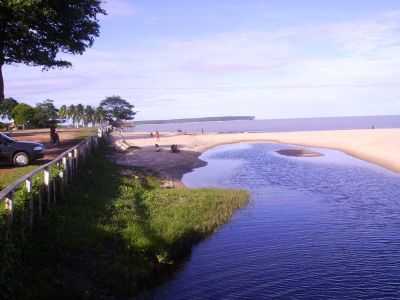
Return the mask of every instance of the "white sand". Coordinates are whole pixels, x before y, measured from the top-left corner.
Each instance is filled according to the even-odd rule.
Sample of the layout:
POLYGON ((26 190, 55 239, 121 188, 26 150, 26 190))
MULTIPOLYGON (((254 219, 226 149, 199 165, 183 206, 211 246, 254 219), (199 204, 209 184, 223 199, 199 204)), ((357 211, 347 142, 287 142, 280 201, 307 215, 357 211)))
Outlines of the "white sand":
MULTIPOLYGON (((250 133, 190 135, 178 135, 170 133, 162 133, 160 141, 157 142, 154 138, 150 138, 148 133, 124 133, 125 146, 135 146, 143 148, 135 153, 134 158, 134 163, 151 168, 160 164, 167 163, 170 167, 174 165, 175 159, 180 165, 191 162, 184 161, 197 158, 199 154, 209 149, 218 145, 245 142, 271 142, 328 148, 340 150, 358 158, 377 164, 394 171, 400 172, 400 129, 372 129, 370 130, 317 131, 307 132, 260 133, 250 133), (187 158, 184 154, 172 156, 154 151, 154 145, 156 142, 167 150, 173 144, 178 144, 179 148, 190 154, 187 158)), ((120 139, 117 144, 124 146, 120 139)))

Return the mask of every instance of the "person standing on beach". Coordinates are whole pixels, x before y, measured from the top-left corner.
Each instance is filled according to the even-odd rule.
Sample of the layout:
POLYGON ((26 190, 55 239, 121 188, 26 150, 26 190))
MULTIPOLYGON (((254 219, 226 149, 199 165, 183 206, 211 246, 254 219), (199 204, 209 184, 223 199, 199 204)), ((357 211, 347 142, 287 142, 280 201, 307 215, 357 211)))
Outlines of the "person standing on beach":
POLYGON ((156 140, 158 143, 160 140, 160 134, 158 130, 155 132, 156 140))

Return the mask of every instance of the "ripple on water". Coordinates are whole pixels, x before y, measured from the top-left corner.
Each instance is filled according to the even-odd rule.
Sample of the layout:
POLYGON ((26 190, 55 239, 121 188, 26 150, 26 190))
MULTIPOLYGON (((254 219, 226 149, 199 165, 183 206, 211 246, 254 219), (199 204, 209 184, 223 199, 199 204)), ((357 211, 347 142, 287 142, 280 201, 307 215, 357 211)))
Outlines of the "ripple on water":
POLYGON ((228 224, 211 237, 194 248, 192 256, 183 269, 173 279, 154 291, 151 297, 155 299, 266 299, 270 298, 291 299, 368 299, 375 298, 400 299, 400 238, 400 178, 390 172, 348 156, 337 151, 318 149, 325 156, 312 158, 294 158, 278 156, 274 151, 291 146, 285 145, 258 144, 249 146, 231 146, 209 151, 203 157, 210 165, 196 170, 185 178, 187 185, 200 186, 205 182, 214 186, 244 188, 251 190, 251 203, 244 209, 239 211, 228 224))

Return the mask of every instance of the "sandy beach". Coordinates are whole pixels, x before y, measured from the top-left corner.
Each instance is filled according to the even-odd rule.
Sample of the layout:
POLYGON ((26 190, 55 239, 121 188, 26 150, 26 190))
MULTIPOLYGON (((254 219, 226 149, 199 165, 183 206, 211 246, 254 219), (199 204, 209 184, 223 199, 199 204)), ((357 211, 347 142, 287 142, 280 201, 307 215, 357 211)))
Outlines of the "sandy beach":
POLYGON ((372 129, 366 130, 322 131, 303 132, 257 133, 211 134, 190 134, 162 133, 159 142, 150 137, 149 133, 130 132, 114 134, 114 144, 123 151, 116 156, 117 164, 147 168, 157 172, 163 177, 179 182, 183 175, 195 168, 206 164, 198 158, 204 151, 219 145, 237 143, 244 143, 265 142, 298 145, 299 149, 309 146, 336 149, 358 158, 374 163, 393 171, 400 172, 400 129, 372 129), (181 151, 177 153, 172 153, 169 147, 176 143, 181 151), (161 150, 157 153, 155 143, 159 144, 161 150))

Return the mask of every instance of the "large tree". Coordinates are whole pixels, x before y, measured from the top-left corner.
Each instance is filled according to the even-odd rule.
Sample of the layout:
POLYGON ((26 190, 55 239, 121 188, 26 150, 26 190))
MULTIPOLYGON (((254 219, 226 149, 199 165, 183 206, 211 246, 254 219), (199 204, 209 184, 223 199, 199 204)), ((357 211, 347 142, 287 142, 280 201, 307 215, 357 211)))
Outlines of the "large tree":
POLYGON ((12 112, 15 107, 16 106, 18 105, 18 101, 12 98, 7 98, 0 102, 0 118, 4 118, 11 119, 12 117, 12 112))
POLYGON ((56 67, 70 67, 71 63, 59 57, 58 53, 81 54, 93 44, 94 40, 99 34, 99 26, 98 15, 106 13, 101 7, 101 0, 0 0, 0 102, 4 100, 4 85, 2 67, 6 64, 22 63, 33 66, 41 66, 45 69, 56 67))
POLYGON ((24 103, 19 103, 21 104, 16 105, 12 112, 12 117, 14 121, 17 126, 22 126, 24 130, 26 126, 31 125, 35 112, 34 108, 24 103))
POLYGON ((111 96, 101 101, 100 106, 104 112, 106 120, 117 124, 122 120, 132 120, 136 113, 134 110, 134 106, 127 101, 128 100, 123 99, 119 96, 111 96))
POLYGON ((35 108, 34 107, 34 112, 35 112, 31 121, 31 125, 37 128, 45 128, 49 126, 50 122, 54 122, 57 119, 58 115, 58 111, 54 105, 54 101, 49 99, 37 104, 35 108))

